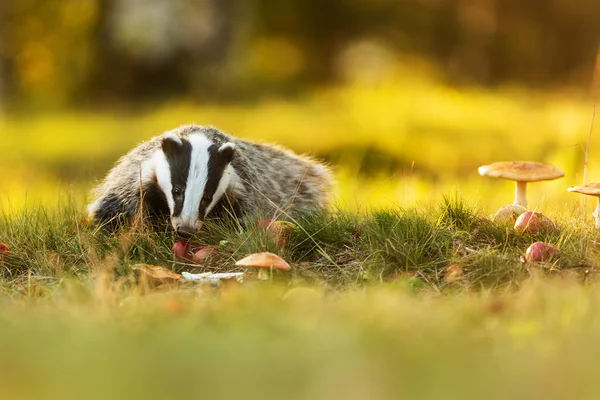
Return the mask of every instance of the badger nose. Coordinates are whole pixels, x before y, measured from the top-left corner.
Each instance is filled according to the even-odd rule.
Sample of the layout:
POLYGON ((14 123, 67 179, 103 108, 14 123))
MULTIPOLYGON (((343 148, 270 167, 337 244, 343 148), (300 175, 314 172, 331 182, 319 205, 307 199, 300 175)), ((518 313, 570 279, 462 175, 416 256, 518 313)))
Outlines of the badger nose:
POLYGON ((182 237, 186 238, 190 237, 194 235, 196 231, 194 228, 184 225, 179 225, 177 228, 177 234, 182 237))

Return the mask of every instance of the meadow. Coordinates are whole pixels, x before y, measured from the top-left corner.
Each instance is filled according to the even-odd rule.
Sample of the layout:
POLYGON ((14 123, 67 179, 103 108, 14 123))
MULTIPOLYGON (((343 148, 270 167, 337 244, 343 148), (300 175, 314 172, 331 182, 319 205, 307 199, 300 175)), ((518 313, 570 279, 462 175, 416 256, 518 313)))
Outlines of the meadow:
MULTIPOLYGON (((3 145, 1 192, 0 239, 12 252, 3 256, 0 292, 0 369, 0 397, 14 399, 45 398, 167 398, 188 396, 222 398, 476 398, 596 398, 600 324, 599 247, 591 216, 595 204, 565 190, 583 180, 584 157, 592 116, 592 102, 572 94, 530 93, 508 90, 495 92, 451 88, 416 77, 372 87, 357 86, 325 89, 294 102, 275 100, 243 105, 197 105, 184 101, 133 110, 7 115, 0 117, 0 141, 3 145), (214 125, 237 136, 282 144, 330 161, 339 180, 331 212, 300 219, 283 250, 251 219, 244 230, 235 225, 211 224, 196 238, 202 245, 223 242, 214 257, 201 267, 174 260, 172 232, 151 232, 138 223, 111 237, 85 221, 85 194, 118 157, 140 141, 178 125, 191 122, 214 125), (566 171, 563 179, 532 184, 528 191, 529 204, 555 220, 557 229, 532 235, 515 233, 510 225, 494 224, 486 217, 513 199, 512 183, 478 176, 477 167, 494 161, 524 159, 552 162, 566 171), (264 249, 280 253, 292 266, 291 272, 277 273, 267 283, 248 278, 241 285, 152 284, 131 268, 138 263, 161 265, 177 271, 233 271, 235 259, 264 249), (558 245, 562 256, 553 262, 528 263, 522 257, 530 243, 540 240, 558 245)), ((592 136, 587 182, 599 177, 597 137, 592 136)))

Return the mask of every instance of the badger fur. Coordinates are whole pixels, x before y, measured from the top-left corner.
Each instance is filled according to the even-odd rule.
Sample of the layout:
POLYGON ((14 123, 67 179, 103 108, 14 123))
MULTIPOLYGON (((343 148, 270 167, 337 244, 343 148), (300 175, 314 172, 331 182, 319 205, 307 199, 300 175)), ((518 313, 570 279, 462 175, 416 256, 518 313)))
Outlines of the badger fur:
POLYGON ((232 137, 212 127, 187 125, 164 133, 136 147, 120 159, 93 193, 94 201, 87 207, 91 218, 112 227, 141 213, 154 219, 170 219, 172 227, 183 236, 188 236, 200 229, 207 218, 218 218, 229 215, 241 218, 248 215, 296 217, 305 212, 322 210, 326 207, 328 196, 332 187, 332 175, 326 166, 311 159, 271 145, 258 144, 232 137))

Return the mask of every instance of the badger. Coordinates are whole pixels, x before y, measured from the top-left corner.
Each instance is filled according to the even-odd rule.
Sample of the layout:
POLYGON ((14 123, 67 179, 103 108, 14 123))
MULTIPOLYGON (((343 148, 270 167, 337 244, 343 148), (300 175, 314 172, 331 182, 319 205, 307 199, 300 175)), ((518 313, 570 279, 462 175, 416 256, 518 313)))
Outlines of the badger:
POLYGON ((306 156, 301 156, 277 146, 255 143, 233 137, 211 126, 185 125, 157 136, 139 145, 118 160, 102 182, 92 193, 93 200, 88 206, 89 217, 107 226, 116 227, 140 214, 155 221, 162 219, 170 224, 176 233, 183 237, 188 237, 200 230, 207 219, 233 217, 240 220, 249 215, 295 218, 305 213, 324 210, 327 206, 333 180, 331 171, 326 165, 306 156))

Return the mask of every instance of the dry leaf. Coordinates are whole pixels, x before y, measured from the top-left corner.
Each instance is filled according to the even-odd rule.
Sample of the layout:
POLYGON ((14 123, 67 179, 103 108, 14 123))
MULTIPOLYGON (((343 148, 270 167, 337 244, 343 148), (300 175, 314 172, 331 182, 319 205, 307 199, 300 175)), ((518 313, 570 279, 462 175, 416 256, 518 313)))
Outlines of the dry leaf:
POLYGON ((459 279, 464 276, 464 271, 463 267, 457 264, 452 264, 447 267, 447 268, 445 272, 445 276, 448 281, 450 282, 455 281, 459 279))
POLYGON ((132 268, 139 271, 148 277, 157 282, 167 283, 171 283, 183 281, 182 275, 174 272, 164 267, 146 264, 135 264, 132 268))

